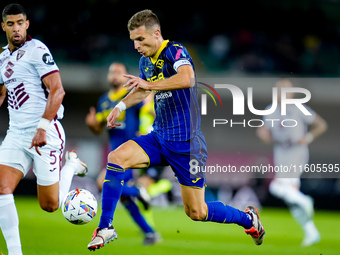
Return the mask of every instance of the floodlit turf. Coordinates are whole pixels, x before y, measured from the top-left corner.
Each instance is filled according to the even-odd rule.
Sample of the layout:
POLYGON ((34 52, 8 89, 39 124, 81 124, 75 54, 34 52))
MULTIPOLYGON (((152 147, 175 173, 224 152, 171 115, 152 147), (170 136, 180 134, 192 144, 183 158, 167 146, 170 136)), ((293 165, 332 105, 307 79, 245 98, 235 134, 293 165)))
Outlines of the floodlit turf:
MULTIPOLYGON (((144 254, 199 255, 254 254, 287 255, 298 254, 325 255, 340 254, 340 212, 316 211, 315 222, 321 233, 322 237, 321 242, 311 247, 304 248, 300 246, 303 234, 286 209, 277 209, 265 208, 259 213, 266 230, 266 237, 262 246, 256 246, 250 237, 245 235, 243 230, 240 226, 211 223, 193 222, 184 214, 183 208, 172 208, 168 209, 154 208, 154 216, 158 231, 163 235, 163 241, 155 246, 149 247, 142 246, 143 238, 139 230, 133 223, 124 209, 120 206, 115 215, 114 225, 118 233, 118 240, 110 243, 100 250, 95 251, 95 254, 116 254, 121 255, 126 254, 130 255, 144 254)), ((40 209, 36 198, 26 197, 16 197, 16 203, 19 214, 21 237, 24 255, 81 255, 92 254, 86 248, 91 236, 99 221, 99 214, 93 221, 86 225, 76 226, 69 223, 64 219, 60 210, 51 214, 45 212, 40 209)), ((0 251, 7 255, 7 251, 3 237, 0 234, 0 251)))

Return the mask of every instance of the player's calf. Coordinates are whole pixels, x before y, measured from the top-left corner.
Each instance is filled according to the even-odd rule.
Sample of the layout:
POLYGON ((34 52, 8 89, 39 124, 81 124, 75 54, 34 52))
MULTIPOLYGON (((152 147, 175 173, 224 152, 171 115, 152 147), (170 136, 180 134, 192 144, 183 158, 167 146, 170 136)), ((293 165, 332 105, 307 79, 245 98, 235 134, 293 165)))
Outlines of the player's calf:
POLYGON ((57 201, 44 201, 39 203, 41 208, 45 211, 48 212, 52 212, 56 211, 59 207, 59 202, 57 201))
POLYGON ((181 190, 182 196, 185 212, 192 220, 197 221, 204 221, 207 215, 207 205, 204 200, 204 189, 199 189, 194 187, 186 186, 181 186, 181 190))
POLYGON ((57 183, 50 185, 47 186, 37 185, 37 192, 38 196, 39 204, 42 209, 47 212, 52 212, 56 211, 59 207, 59 184, 57 181, 57 183))
POLYGON ((190 217, 192 220, 197 221, 204 221, 206 217, 207 213, 207 212, 206 208, 202 207, 198 207, 190 206, 186 205, 185 208, 185 212, 189 218, 190 217))

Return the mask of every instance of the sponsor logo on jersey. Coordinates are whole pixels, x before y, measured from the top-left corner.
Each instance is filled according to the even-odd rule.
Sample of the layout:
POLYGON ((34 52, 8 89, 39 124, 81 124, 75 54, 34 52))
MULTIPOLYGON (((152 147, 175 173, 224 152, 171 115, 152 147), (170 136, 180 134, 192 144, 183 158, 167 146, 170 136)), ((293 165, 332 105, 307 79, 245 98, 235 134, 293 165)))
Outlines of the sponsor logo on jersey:
POLYGON ((166 99, 171 97, 173 96, 171 91, 164 91, 166 92, 161 92, 156 94, 155 97, 155 98, 157 101, 162 99, 166 99))
POLYGON ((54 65, 54 61, 52 56, 48 53, 45 53, 42 57, 43 62, 48 65, 54 65))
POLYGON ((6 85, 7 85, 13 82, 14 82, 18 81, 14 78, 9 80, 8 80, 3 83, 6 85))
POLYGON ((5 74, 4 72, 5 77, 9 79, 12 75, 14 72, 12 68, 14 67, 14 64, 13 63, 9 61, 6 66, 5 68, 6 70, 5 74))

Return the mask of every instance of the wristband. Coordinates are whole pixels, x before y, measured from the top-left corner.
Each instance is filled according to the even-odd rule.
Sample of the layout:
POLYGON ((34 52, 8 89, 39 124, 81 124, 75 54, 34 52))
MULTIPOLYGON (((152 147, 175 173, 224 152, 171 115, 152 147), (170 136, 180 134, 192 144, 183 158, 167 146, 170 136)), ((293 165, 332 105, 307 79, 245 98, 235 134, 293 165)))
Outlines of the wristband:
POLYGON ((313 142, 314 138, 314 136, 309 132, 305 135, 305 139, 308 143, 309 144, 313 142))
POLYGON ((40 129, 38 128, 42 129, 46 131, 48 129, 50 122, 48 119, 42 118, 41 118, 38 124, 37 129, 40 129))
POLYGON ((120 111, 121 112, 125 110, 126 110, 126 104, 122 101, 121 101, 114 107, 116 108, 117 107, 120 111))

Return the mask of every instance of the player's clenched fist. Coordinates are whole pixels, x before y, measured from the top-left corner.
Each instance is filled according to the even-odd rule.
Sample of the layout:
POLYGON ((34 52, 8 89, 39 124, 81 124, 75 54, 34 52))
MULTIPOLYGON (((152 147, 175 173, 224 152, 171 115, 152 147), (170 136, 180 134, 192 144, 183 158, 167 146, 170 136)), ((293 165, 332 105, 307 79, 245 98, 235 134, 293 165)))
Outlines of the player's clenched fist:
POLYGON ((120 109, 116 107, 111 111, 111 112, 107 118, 107 127, 110 128, 114 128, 118 126, 122 126, 121 125, 120 123, 115 123, 116 119, 119 117, 120 113, 120 109))

